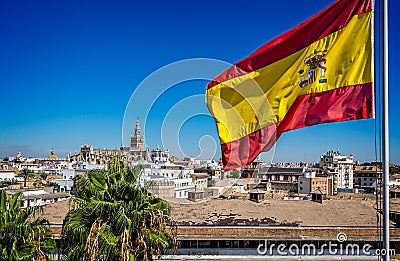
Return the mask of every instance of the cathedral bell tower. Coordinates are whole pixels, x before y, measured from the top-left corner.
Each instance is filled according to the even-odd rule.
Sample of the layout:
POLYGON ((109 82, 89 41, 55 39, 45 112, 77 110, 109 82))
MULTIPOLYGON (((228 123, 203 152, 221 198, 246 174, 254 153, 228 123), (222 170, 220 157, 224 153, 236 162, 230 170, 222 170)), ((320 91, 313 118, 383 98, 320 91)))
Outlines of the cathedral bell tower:
POLYGON ((131 138, 130 150, 133 151, 144 151, 144 138, 141 134, 140 123, 139 125, 139 121, 137 118, 136 124, 135 131, 134 129, 134 134, 131 138))
POLYGON ((145 161, 149 161, 149 157, 150 158, 148 149, 145 148, 144 138, 141 134, 141 130, 139 122, 139 119, 137 119, 133 137, 132 135, 131 137, 131 141, 129 149, 129 156, 128 160, 131 161, 139 161, 143 160, 145 161))

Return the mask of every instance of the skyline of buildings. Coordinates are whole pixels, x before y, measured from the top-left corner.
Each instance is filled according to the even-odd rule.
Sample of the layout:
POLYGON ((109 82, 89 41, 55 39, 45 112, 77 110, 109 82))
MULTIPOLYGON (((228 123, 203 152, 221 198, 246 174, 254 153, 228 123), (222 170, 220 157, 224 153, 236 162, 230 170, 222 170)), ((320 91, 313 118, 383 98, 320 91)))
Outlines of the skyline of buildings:
MULTIPOLYGON (((130 137, 130 143, 128 147, 121 146, 117 149, 102 148, 100 147, 96 148, 85 143, 85 144, 81 146, 79 152, 75 151, 66 153, 65 157, 60 158, 67 161, 86 161, 98 164, 104 164, 117 155, 123 160, 131 162, 134 161, 149 161, 166 162, 171 157, 177 157, 174 155, 170 155, 170 151, 167 149, 163 149, 158 147, 154 149, 149 149, 145 142, 145 138, 141 131, 139 119, 137 119, 133 133, 130 137)), ((283 163, 294 163, 297 161, 273 161, 273 157, 271 162, 265 162, 270 164, 283 163)), ((45 160, 46 156, 30 155, 23 155, 29 158, 41 158, 45 160)), ((332 153, 332 161, 335 155, 340 156, 339 148, 337 151, 328 151, 328 153, 332 153)), ((318 160, 312 161, 299 160, 297 163, 318 163, 318 160)), ((49 157, 56 157, 54 148, 51 148, 49 157)), ((13 158, 13 155, 0 155, 0 158, 13 158)), ((22 156, 22 150, 17 150, 19 151, 15 154, 17 158, 22 156)), ((352 154, 350 154, 353 159, 358 162, 362 162, 357 157, 352 154)), ((212 159, 197 159, 200 160, 214 160, 212 159)), ((373 161, 364 161, 367 162, 375 162, 373 161)), ((213 159, 215 160, 221 160, 220 159, 213 159)), ((320 150, 324 152, 324 149, 320 150)))
MULTIPOLYGON (((356 192, 360 189, 374 192, 377 185, 377 170, 371 172, 365 171, 355 177, 354 173, 355 167, 360 166, 353 155, 342 155, 338 150, 330 150, 321 155, 319 162, 315 163, 300 162, 296 163, 266 163, 259 159, 239 170, 235 178, 234 171, 224 171, 219 161, 188 158, 182 159, 169 155, 169 151, 158 148, 150 149, 146 146, 145 139, 141 132, 140 124, 137 119, 131 140, 129 147, 122 147, 118 150, 96 149, 86 144, 81 147, 79 152, 70 153, 64 158, 59 158, 52 148, 48 157, 40 159, 36 158, 24 158, 20 151, 16 157, 7 157, 2 160, 1 173, 7 180, 17 177, 17 173, 25 167, 37 174, 44 172, 52 176, 51 182, 57 183, 61 192, 72 191, 74 187, 73 179, 77 171, 86 171, 92 169, 107 169, 108 162, 116 156, 132 167, 140 164, 142 168, 138 183, 141 187, 151 183, 149 190, 158 195, 168 198, 188 198, 195 201, 212 196, 219 196, 227 187, 234 186, 236 181, 240 176, 245 182, 238 180, 241 189, 232 191, 231 193, 247 193, 253 189, 280 194, 289 192, 307 194, 313 193, 317 190, 329 196, 335 195, 339 192, 356 192)), ((263 196, 257 191, 256 196, 263 196)))

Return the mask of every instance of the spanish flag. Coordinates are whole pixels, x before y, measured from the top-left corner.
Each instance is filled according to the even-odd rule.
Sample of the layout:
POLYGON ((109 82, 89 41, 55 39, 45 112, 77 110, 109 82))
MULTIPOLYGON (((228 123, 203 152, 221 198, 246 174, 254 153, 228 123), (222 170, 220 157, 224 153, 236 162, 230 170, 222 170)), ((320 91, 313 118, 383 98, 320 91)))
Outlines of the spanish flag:
POLYGON ((338 0, 311 18, 267 43, 252 54, 217 76, 207 85, 206 100, 208 108, 215 120, 221 144, 222 156, 225 171, 250 164, 261 152, 269 150, 283 132, 323 123, 362 119, 374 117, 372 18, 372 9, 371 0, 338 0))

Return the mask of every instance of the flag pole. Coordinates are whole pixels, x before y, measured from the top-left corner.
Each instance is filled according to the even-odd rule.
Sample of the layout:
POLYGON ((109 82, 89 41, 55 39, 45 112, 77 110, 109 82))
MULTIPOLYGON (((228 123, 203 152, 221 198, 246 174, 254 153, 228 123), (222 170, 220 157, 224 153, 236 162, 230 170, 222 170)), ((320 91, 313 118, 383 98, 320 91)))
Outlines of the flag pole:
POLYGON ((388 104, 388 6, 387 8, 388 2, 387 0, 382 0, 382 10, 383 30, 382 49, 383 47, 382 68, 382 73, 381 77, 383 77, 382 86, 382 164, 383 186, 383 246, 385 250, 384 261, 390 261, 389 249, 390 251, 390 232, 389 228, 390 224, 389 215, 390 214, 389 209, 389 120, 388 113, 389 115, 388 104))

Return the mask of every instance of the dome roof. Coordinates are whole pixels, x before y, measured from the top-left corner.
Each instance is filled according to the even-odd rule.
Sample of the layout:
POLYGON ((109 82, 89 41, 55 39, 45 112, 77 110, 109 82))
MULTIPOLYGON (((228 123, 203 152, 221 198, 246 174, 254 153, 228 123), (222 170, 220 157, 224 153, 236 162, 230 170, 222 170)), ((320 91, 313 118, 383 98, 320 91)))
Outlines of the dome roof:
POLYGON ((58 157, 56 155, 54 150, 51 150, 50 154, 47 158, 47 160, 54 160, 52 161, 57 160, 58 160, 58 157))

